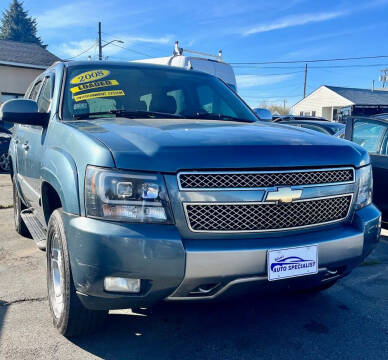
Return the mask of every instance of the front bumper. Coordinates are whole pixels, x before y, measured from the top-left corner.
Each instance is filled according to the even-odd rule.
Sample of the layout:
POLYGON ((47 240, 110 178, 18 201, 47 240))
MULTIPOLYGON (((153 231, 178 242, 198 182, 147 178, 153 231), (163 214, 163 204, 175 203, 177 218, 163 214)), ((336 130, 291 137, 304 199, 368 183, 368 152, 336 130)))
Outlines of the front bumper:
POLYGON ((212 299, 232 292, 236 289, 252 288, 258 290, 287 287, 291 285, 309 287, 347 275, 371 252, 378 242, 380 233, 381 223, 380 213, 373 204, 356 212, 351 223, 326 228, 319 231, 309 231, 292 233, 288 236, 259 238, 211 239, 183 240, 175 225, 135 224, 112 223, 68 214, 64 214, 70 259, 74 283, 81 300, 86 307, 92 309, 109 309, 148 306, 164 299, 171 300, 185 300, 212 299), (268 250, 306 245, 317 244, 319 248, 319 274, 299 278, 282 280, 269 283, 266 276, 266 255, 268 250), (133 295, 105 292, 103 288, 103 281, 105 276, 118 276, 142 279, 142 290, 140 294, 133 295), (198 291, 199 287, 207 291, 198 291))

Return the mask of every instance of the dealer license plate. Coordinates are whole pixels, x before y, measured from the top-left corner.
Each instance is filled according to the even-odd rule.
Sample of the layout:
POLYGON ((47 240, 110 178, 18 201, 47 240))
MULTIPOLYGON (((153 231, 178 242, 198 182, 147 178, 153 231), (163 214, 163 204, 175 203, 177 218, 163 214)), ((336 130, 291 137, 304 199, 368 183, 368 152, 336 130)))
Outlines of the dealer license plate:
POLYGON ((312 246, 307 246, 283 249, 267 251, 268 280, 271 281, 314 274, 318 273, 318 245, 310 245, 312 246))

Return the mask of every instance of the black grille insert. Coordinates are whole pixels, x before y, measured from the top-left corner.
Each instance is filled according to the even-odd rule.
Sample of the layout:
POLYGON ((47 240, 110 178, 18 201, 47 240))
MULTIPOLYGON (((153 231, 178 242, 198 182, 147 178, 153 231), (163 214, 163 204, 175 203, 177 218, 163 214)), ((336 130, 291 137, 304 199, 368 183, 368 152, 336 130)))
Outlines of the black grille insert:
POLYGON ((304 200, 300 200, 292 203, 284 203, 272 204, 268 203, 220 204, 215 203, 211 204, 184 204, 188 223, 191 230, 197 232, 242 232, 250 231, 255 232, 288 229, 322 224, 342 220, 346 218, 350 208, 352 199, 352 195, 348 194, 334 197, 304 200))
POLYGON ((206 173, 202 172, 194 173, 182 173, 178 175, 181 189, 222 189, 245 188, 257 188, 281 186, 311 185, 318 184, 324 184, 350 182, 354 181, 354 169, 329 169, 327 170, 293 171, 285 172, 245 172, 247 173, 234 172, 226 173, 222 172, 206 173))

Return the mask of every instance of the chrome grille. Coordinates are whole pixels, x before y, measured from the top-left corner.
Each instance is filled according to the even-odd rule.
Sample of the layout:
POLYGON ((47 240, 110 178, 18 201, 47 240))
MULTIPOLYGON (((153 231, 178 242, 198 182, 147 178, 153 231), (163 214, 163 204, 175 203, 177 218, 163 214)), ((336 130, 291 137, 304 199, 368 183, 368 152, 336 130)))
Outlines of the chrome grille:
POLYGON ((195 189, 209 190, 214 189, 241 189, 260 188, 280 186, 310 185, 333 184, 354 182, 354 170, 351 168, 341 169, 307 170, 284 171, 248 172, 183 172, 178 175, 178 181, 180 188, 184 190, 195 189))
POLYGON ((197 232, 253 232, 282 230, 291 229, 334 222, 342 220, 346 218, 349 212, 352 200, 352 194, 347 194, 333 197, 319 198, 304 200, 299 200, 292 203, 193 203, 184 204, 185 211, 190 230, 197 232))

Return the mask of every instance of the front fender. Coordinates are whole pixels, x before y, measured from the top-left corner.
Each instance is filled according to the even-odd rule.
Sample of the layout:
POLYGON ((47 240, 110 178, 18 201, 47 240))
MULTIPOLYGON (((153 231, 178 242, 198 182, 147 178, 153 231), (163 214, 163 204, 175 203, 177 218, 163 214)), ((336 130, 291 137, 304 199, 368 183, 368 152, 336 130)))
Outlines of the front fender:
POLYGON ((64 211, 71 214, 80 215, 80 206, 79 193, 77 169, 75 161, 70 155, 62 149, 55 147, 46 150, 41 163, 41 173, 42 183, 44 181, 50 184, 57 192, 60 198, 63 210, 64 211))

